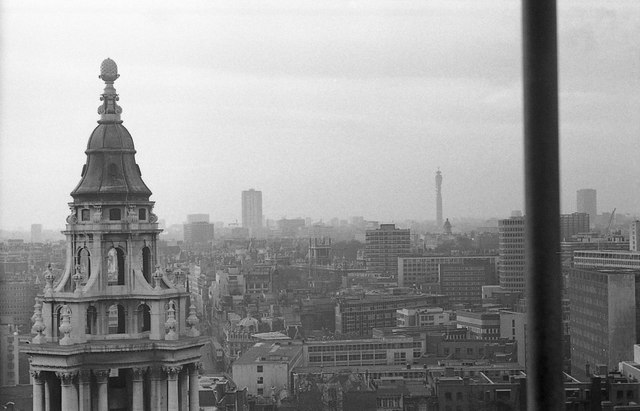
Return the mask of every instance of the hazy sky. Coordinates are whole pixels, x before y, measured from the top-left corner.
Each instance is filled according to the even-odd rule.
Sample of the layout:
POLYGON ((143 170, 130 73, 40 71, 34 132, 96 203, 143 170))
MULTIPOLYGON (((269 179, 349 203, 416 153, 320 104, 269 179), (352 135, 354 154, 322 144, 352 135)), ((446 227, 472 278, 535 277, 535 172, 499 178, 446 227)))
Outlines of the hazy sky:
MULTIPOLYGON (((435 219, 435 170, 443 170, 444 217, 507 217, 512 209, 523 209, 523 169, 520 1, 474 0, 203 1, 199 2, 153 1, 67 2, 4 0, 1 5, 0 166, 0 228, 13 229, 40 222, 47 228, 63 227, 71 192, 79 181, 88 137, 96 124, 103 82, 97 78, 101 61, 108 56, 117 62, 121 76, 116 82, 124 123, 133 136, 143 178, 152 191, 158 216, 170 223, 182 223, 188 213, 209 213, 213 222, 241 220, 241 190, 253 188, 263 191, 263 208, 266 218, 309 216, 317 219, 358 215, 374 220, 435 219)), ((640 212, 640 1, 617 1, 559 0, 562 209, 575 212, 575 191, 586 187, 598 189, 599 211, 640 212)))

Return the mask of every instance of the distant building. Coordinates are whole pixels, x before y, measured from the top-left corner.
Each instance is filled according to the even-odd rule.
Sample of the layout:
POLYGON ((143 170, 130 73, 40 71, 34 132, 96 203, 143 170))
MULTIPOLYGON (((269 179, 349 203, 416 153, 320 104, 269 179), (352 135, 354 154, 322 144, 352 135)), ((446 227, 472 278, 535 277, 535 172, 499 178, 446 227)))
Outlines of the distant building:
MULTIPOLYGON (((0 317, 0 357, 2 360, 2 367, 0 367, 0 386, 11 386, 19 384, 21 379, 25 379, 20 377, 19 356, 19 340, 17 327, 10 324, 3 324, 2 317, 0 317)), ((28 369, 22 371, 28 373, 28 369)), ((26 378, 28 384, 28 378, 26 378)))
POLYGON ((468 328, 471 338, 483 340, 498 340, 500 337, 500 314, 497 312, 483 312, 461 311, 457 311, 456 318, 458 327, 468 328))
POLYGON ((504 290, 515 291, 524 291, 525 287, 525 219, 521 216, 516 217, 511 217, 507 219, 499 220, 498 224, 499 236, 499 251, 498 270, 499 284, 504 290))
POLYGON ((406 257, 410 255, 411 251, 410 230, 396 228, 394 224, 381 224, 379 229, 366 230, 365 245, 365 258, 368 272, 385 276, 390 276, 397 279, 398 269, 398 257, 406 257))
POLYGON ((560 214, 560 228, 561 232, 560 235, 561 241, 570 241, 573 236, 582 233, 588 233, 590 230, 590 217, 588 213, 580 212, 569 214, 560 214))
POLYGON ((510 311, 500 311, 500 338, 504 338, 516 341, 517 345, 517 362, 523 367, 527 367, 527 349, 526 332, 527 314, 525 313, 510 311))
POLYGON ((640 252, 624 250, 575 250, 573 254, 573 266, 576 268, 616 268, 640 270, 640 252))
POLYGON ((482 302, 482 286, 489 285, 493 268, 488 264, 479 264, 442 264, 439 266, 440 288, 440 293, 447 296, 451 304, 461 304, 480 305, 482 302))
POLYGON ((335 308, 335 327, 336 333, 366 336, 371 334, 373 328, 396 326, 396 310, 406 308, 416 308, 439 307, 448 305, 447 296, 431 294, 400 294, 398 295, 367 295, 362 298, 340 298, 337 302, 335 308))
POLYGON ((187 248, 198 248, 207 247, 214 239, 214 225, 209 222, 209 214, 193 214, 187 216, 187 223, 183 225, 184 241, 187 248))
POLYGON ((327 265, 331 263, 331 238, 325 237, 319 238, 309 238, 309 264, 313 266, 318 265, 327 265))
POLYGON ((0 315, 12 318, 11 324, 15 326, 20 334, 29 334, 31 327, 31 317, 33 314, 33 308, 36 296, 42 291, 43 284, 24 277, 20 278, 4 278, 0 277, 0 315))
POLYGON ((258 342, 233 363, 232 369, 233 379, 237 386, 247 388, 247 393, 256 396, 269 396, 276 395, 289 387, 289 376, 294 367, 301 365, 304 360, 302 344, 283 342, 276 342, 272 343, 258 342))
POLYGON ((481 266, 485 268, 485 277, 482 281, 483 285, 494 284, 496 281, 496 270, 498 255, 481 256, 474 255, 472 256, 432 256, 410 257, 398 257, 398 287, 413 287, 414 285, 426 292, 439 292, 441 284, 441 266, 448 265, 458 265, 481 266))
POLYGON ((640 295, 640 272, 626 269, 594 269, 574 268, 568 270, 567 293, 570 304, 571 360, 572 374, 580 377, 585 376, 599 364, 605 365, 608 370, 616 369, 619 361, 633 358, 633 346, 638 342, 638 301, 636 296, 640 295))
POLYGON ((250 235, 255 236, 256 232, 260 230, 263 225, 262 218, 263 214, 262 205, 262 192, 251 189, 242 192, 242 227, 249 229, 250 235))
POLYGON ((640 251, 640 220, 635 220, 630 224, 629 241, 629 247, 630 251, 634 251, 636 252, 640 251))
POLYGON ((43 241, 42 230, 42 224, 32 224, 31 227, 31 243, 40 243, 43 241))
POLYGON ((451 323, 450 317, 450 313, 439 307, 434 307, 432 308, 427 308, 409 309, 405 308, 396 310, 396 318, 397 326, 402 327, 410 327, 415 326, 420 327, 425 326, 449 324, 451 323))
POLYGON ((577 213, 587 213, 589 216, 591 226, 595 223, 597 215, 597 193, 595 189, 581 189, 577 191, 577 213))
POLYGON ((412 364, 414 359, 414 351, 417 359, 421 354, 421 341, 405 336, 393 336, 381 338, 317 341, 307 341, 304 345, 304 364, 308 366, 343 366, 348 367, 378 365, 397 365, 412 364))

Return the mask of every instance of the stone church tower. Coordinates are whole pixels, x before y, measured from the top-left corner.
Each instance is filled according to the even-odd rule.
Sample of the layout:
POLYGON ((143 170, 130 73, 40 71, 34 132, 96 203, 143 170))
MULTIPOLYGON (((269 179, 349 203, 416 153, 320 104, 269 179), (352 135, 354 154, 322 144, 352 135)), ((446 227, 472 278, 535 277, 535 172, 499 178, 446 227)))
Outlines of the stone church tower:
POLYGON ((195 307, 189 305, 189 295, 184 288, 169 281, 156 263, 159 230, 149 187, 142 180, 131 135, 122 124, 119 98, 113 85, 119 75, 114 60, 107 59, 102 62, 100 77, 106 84, 98 111, 100 119, 89 139, 80 182, 71 194, 70 210, 65 231, 67 246, 66 268, 57 282, 49 269, 45 274, 45 288, 34 306, 32 342, 20 349, 29 355, 33 387, 33 410, 38 411, 131 410, 135 411, 168 410, 199 411, 198 380, 200 349, 204 343, 199 336, 195 307))

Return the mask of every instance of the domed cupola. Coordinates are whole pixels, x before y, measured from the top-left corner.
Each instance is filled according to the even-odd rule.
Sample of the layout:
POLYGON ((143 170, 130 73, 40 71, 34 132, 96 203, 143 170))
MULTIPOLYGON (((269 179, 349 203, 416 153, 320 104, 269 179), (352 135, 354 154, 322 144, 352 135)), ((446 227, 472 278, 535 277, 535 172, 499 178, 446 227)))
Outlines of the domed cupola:
POLYGON ((118 76, 116 63, 108 58, 101 63, 101 72, 99 76, 106 84, 100 100, 104 103, 97 109, 101 117, 96 127, 90 136, 86 150, 87 160, 82 170, 80 182, 71 194, 75 202, 98 201, 148 201, 152 193, 142 179, 140 170, 135 160, 135 150, 133 140, 127 129, 123 126, 120 117, 122 110, 117 103, 119 98, 113 85, 118 76))

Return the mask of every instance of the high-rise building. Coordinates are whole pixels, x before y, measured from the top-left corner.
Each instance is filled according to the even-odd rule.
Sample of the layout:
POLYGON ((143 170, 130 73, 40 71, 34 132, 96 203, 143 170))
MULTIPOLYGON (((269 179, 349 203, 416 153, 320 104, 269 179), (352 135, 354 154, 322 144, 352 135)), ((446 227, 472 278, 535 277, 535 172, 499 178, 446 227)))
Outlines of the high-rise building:
POLYGON ((366 230, 365 237, 365 258, 367 265, 367 271, 371 273, 375 273, 396 278, 398 271, 398 257, 404 257, 409 256, 411 252, 410 235, 410 229, 400 229, 395 227, 395 224, 381 224, 379 229, 370 230, 366 230))
POLYGON ((499 236, 499 249, 498 270, 499 284, 504 290, 522 292, 525 288, 525 217, 511 217, 507 219, 499 220, 498 224, 499 236))
POLYGON ((35 301, 31 343, 21 348, 30 358, 30 371, 33 383, 33 410, 160 410, 199 409, 199 393, 198 372, 201 348, 205 343, 199 336, 195 307, 187 305, 189 295, 184 288, 173 284, 160 269, 152 270, 157 261, 158 226, 150 190, 142 180, 132 137, 122 124, 114 82, 119 77, 115 61, 108 59, 102 62, 100 78, 106 82, 99 109, 100 119, 89 139, 81 180, 71 194, 73 200, 65 231, 68 257, 64 272, 56 279, 49 269, 45 274, 44 292, 35 301))
POLYGON ((561 232, 560 235, 561 241, 570 241, 573 235, 584 233, 588 233, 590 230, 590 217, 588 213, 580 212, 568 214, 560 214, 560 228, 561 232))
POLYGON ((43 241, 42 232, 42 224, 32 224, 31 227, 31 243, 40 243, 43 241))
POLYGON ((214 225, 209 222, 209 214, 192 214, 187 216, 187 222, 183 227, 183 231, 184 241, 188 248, 207 247, 214 239, 214 225))
POLYGON ((251 236, 254 236, 262 227, 262 192, 251 189, 242 192, 242 227, 249 229, 251 236))
POLYGON ((442 229, 443 225, 442 197, 441 186, 442 188, 442 175, 439 169, 436 173, 435 181, 436 183, 436 210, 437 208, 436 217, 436 223, 438 230, 442 229))
POLYGON ((617 369, 620 360, 633 358, 633 346, 638 343, 637 333, 640 320, 640 312, 638 312, 638 298, 640 291, 640 273, 634 270, 622 269, 568 268, 567 292, 570 305, 569 326, 571 337, 571 361, 572 375, 584 377, 599 364, 606 365, 608 370, 617 369))
POLYGON ((636 251, 636 252, 640 251, 640 220, 634 220, 630 225, 629 243, 629 247, 630 251, 636 251))
POLYGON ((589 214, 590 219, 590 223, 592 226, 595 224, 597 215, 597 193, 595 189, 581 189, 577 191, 577 212, 581 213, 585 213, 589 214))

